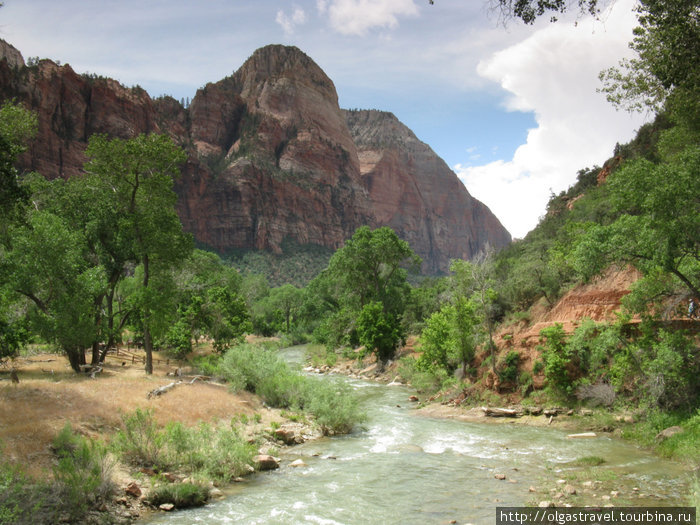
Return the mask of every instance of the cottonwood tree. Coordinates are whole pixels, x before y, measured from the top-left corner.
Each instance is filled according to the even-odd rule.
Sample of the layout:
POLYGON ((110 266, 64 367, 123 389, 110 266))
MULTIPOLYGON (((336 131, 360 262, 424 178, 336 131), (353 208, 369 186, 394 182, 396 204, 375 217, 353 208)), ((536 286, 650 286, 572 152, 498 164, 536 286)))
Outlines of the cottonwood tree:
POLYGON ((599 76, 605 85, 601 90, 616 107, 634 111, 652 110, 659 112, 670 95, 677 99, 675 107, 690 117, 685 120, 697 126, 700 107, 697 95, 700 89, 700 73, 695 65, 700 55, 700 24, 697 0, 641 0, 636 8, 639 23, 630 46, 638 55, 634 58, 621 60, 619 67, 604 70, 599 76))
POLYGON ((152 373, 152 355, 153 343, 151 330, 154 323, 153 315, 157 308, 156 302, 158 291, 151 284, 154 273, 167 271, 188 255, 193 247, 191 237, 183 233, 182 226, 175 210, 177 197, 173 189, 173 180, 180 175, 179 167, 186 159, 186 154, 166 135, 144 134, 129 140, 108 138, 101 135, 91 137, 86 151, 89 161, 86 166, 86 172, 103 180, 112 190, 118 217, 116 227, 122 237, 129 245, 129 250, 142 268, 142 277, 136 300, 138 308, 146 355, 146 373, 152 373))
POLYGON ((612 207, 619 215, 615 221, 608 225, 594 224, 581 225, 583 232, 576 240, 570 255, 573 267, 585 278, 589 278, 613 263, 632 264, 649 277, 659 276, 659 272, 671 275, 678 280, 691 296, 700 297, 700 187, 697 180, 700 169, 700 147, 691 145, 664 163, 654 164, 644 159, 636 160, 609 177, 608 182, 612 207))
MULTIPOLYGON (((509 20, 517 17, 527 24, 533 24, 539 17, 549 14, 552 22, 557 21, 557 14, 562 14, 571 9, 574 4, 580 13, 584 14, 597 15, 603 7, 610 2, 607 0, 576 0, 575 2, 570 0, 490 0, 487 4, 491 10, 497 11, 503 20, 509 20)), ((430 5, 434 4, 435 0, 428 0, 430 5)))
POLYGON ((86 243, 82 232, 75 230, 64 218, 49 211, 39 209, 30 212, 23 224, 14 227, 11 232, 12 246, 5 254, 3 265, 6 269, 7 283, 11 290, 29 300, 34 307, 27 312, 33 326, 47 341, 55 342, 66 354, 74 371, 79 372, 85 363, 85 351, 97 337, 93 315, 95 298, 102 294, 106 284, 103 269, 91 263, 86 256, 86 243))
MULTIPOLYGON (((453 288, 457 298, 461 297, 470 300, 475 305, 480 322, 488 338, 487 342, 492 368, 495 372, 495 353, 496 347, 493 341, 493 334, 501 311, 497 302, 498 296, 496 291, 495 270, 493 262, 493 249, 488 246, 471 261, 453 260, 450 269, 453 273, 453 288)), ((465 330, 472 321, 467 321, 473 314, 465 305, 464 316, 465 330)))
POLYGON ((370 321, 370 312, 374 312, 379 304, 383 316, 375 318, 378 325, 371 329, 366 323, 363 329, 367 339, 381 341, 381 347, 367 348, 370 352, 377 351, 381 361, 391 357, 400 338, 394 332, 394 328, 398 329, 400 316, 403 312, 410 288, 406 280, 408 269, 419 269, 421 260, 412 250, 406 241, 401 240, 391 228, 383 227, 372 230, 366 225, 357 229, 352 238, 332 256, 327 269, 316 279, 316 283, 311 287, 324 297, 323 302, 329 306, 329 312, 319 328, 325 333, 323 338, 336 344, 344 339, 343 333, 351 332, 354 324, 359 330, 359 315, 364 312, 363 320, 370 321), (385 346, 390 339, 395 342, 390 350, 385 346))
POLYGON ((27 198, 27 191, 20 185, 15 164, 17 158, 26 148, 27 143, 35 135, 37 127, 37 116, 17 104, 7 101, 0 108, 0 360, 15 356, 28 339, 28 328, 24 312, 24 306, 10 286, 7 273, 9 269, 6 263, 7 250, 11 248, 9 233, 21 216, 21 209, 27 198))

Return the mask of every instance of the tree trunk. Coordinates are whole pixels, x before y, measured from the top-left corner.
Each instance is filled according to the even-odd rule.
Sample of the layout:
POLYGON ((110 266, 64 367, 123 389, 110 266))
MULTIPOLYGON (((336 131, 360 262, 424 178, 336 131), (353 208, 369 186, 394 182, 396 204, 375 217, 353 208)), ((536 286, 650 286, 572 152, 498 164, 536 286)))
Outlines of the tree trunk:
POLYGON ((80 366, 86 364, 85 359, 85 353, 83 348, 71 348, 69 349, 65 349, 71 368, 77 373, 82 373, 80 366))
POLYGON ((152 342, 150 330, 150 309, 148 304, 149 266, 149 258, 147 254, 143 258, 144 275, 143 284, 144 292, 145 290, 146 303, 143 308, 143 314, 144 348, 146 356, 145 370, 147 374, 153 374, 152 346, 152 342))
POLYGON ((91 363, 93 366, 97 366, 101 361, 100 349, 99 348, 99 342, 95 340, 92 344, 92 348, 91 363))
POLYGON ((144 348, 146 356, 145 370, 147 374, 152 374, 153 372, 152 345, 151 335, 149 327, 144 327, 144 348))

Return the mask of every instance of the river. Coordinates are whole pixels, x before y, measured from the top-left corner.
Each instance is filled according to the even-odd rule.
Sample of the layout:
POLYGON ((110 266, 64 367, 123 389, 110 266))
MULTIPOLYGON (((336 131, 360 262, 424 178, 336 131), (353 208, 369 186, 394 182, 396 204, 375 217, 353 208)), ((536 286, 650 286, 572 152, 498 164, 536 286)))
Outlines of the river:
MULTIPOLYGON (((660 459, 625 442, 607 437, 591 439, 568 439, 566 433, 555 429, 509 424, 479 424, 416 416, 407 398, 413 393, 408 387, 390 386, 335 376, 326 380, 348 382, 355 391, 369 415, 364 427, 348 435, 316 440, 285 450, 280 470, 253 475, 227 492, 227 497, 200 508, 155 516, 148 522, 154 524, 404 524, 446 524, 455 519, 457 523, 494 524, 496 506, 521 506, 552 498, 538 487, 555 486, 557 478, 570 479, 583 467, 571 467, 567 463, 588 455, 604 458, 606 475, 614 477, 622 490, 638 488, 639 492, 656 495, 655 505, 682 504, 683 470, 679 465, 660 459), (306 467, 290 467, 289 463, 301 457, 306 467), (506 480, 495 479, 495 474, 505 474, 506 480), (539 493, 528 492, 534 484, 539 493)), ((285 352, 287 360, 299 362, 303 349, 296 347, 285 352)))

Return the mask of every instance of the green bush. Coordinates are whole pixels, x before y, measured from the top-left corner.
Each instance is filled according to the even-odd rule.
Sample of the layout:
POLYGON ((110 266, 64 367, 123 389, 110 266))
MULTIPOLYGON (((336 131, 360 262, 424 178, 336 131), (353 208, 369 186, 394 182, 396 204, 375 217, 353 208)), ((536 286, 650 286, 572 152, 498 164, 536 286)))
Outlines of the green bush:
POLYGON ((352 393, 350 387, 342 383, 336 384, 327 381, 310 378, 307 379, 304 395, 307 411, 313 415, 325 434, 334 433, 347 433, 351 431, 355 424, 362 422, 364 418, 352 393))
POLYGON ((221 359, 221 355, 217 354, 211 354, 204 356, 198 356, 192 359, 192 364, 201 374, 209 376, 216 376, 219 370, 219 366, 221 359))
POLYGON ((170 354, 174 357, 179 359, 184 357, 192 351, 192 332, 186 321, 183 318, 179 319, 170 327, 165 336, 165 344, 170 354))
POLYGON ((508 352, 504 359, 502 364, 499 368, 498 374, 501 381, 509 383, 515 383, 518 376, 518 369, 520 357, 519 353, 513 350, 508 352))
POLYGON ((248 473, 248 466, 253 464, 253 457, 257 453, 254 445, 250 443, 233 428, 220 428, 213 433, 205 458, 203 469, 204 473, 212 479, 229 482, 248 473))
POLYGON ((0 523, 32 523, 37 512, 40 503, 35 502, 29 504, 34 498, 36 491, 33 491, 30 483, 20 468, 0 460, 0 523))
POLYGON ((63 503, 71 518, 78 519, 84 515, 88 509, 105 502, 111 497, 115 490, 115 485, 111 476, 114 463, 108 456, 106 448, 99 442, 88 440, 78 435, 74 434, 68 422, 54 441, 54 450, 59 462, 53 468, 54 480, 63 503))
POLYGON ((159 430, 150 410, 136 409, 132 415, 122 415, 122 421, 125 428, 117 433, 114 440, 114 447, 129 463, 157 468, 168 468, 163 452, 163 448, 165 441, 165 434, 159 430))
POLYGON ((363 417, 349 388, 338 388, 303 375, 291 369, 275 352, 248 344, 243 344, 229 350, 224 357, 220 369, 222 375, 230 382, 232 389, 237 390, 245 389, 257 394, 269 405, 280 408, 289 408, 307 411, 315 417, 318 424, 327 432, 349 432, 355 423, 361 421, 363 417))
POLYGON ((430 395, 441 390, 444 384, 452 378, 445 369, 437 367, 433 367, 426 370, 418 364, 418 360, 410 357, 404 357, 399 362, 398 373, 403 380, 415 388, 419 393, 430 395))
POLYGON ((568 396, 573 392, 573 381, 570 373, 569 366, 571 363, 571 356, 566 343, 566 335, 561 324, 557 323, 555 325, 542 329, 540 334, 545 340, 545 344, 540 347, 544 364, 544 371, 548 385, 557 392, 568 396))
POLYGON ((184 508, 200 506, 204 505, 209 499, 209 493, 208 488, 203 485, 192 483, 157 484, 149 494, 149 503, 156 507, 165 503, 172 503, 177 508, 184 508))
POLYGON ((150 412, 137 409, 134 414, 123 417, 126 429, 118 434, 115 440, 115 447, 127 461, 140 465, 152 466, 158 469, 174 468, 189 474, 200 474, 209 478, 227 482, 248 472, 247 465, 252 464, 252 458, 255 454, 255 447, 240 434, 233 424, 229 427, 216 427, 203 423, 196 427, 187 427, 179 422, 171 422, 162 429, 158 429, 150 412))
POLYGON ((443 310, 433 313, 427 320, 420 337, 422 353, 416 364, 421 370, 428 371, 433 368, 441 368, 448 371, 451 369, 448 360, 448 356, 450 349, 456 345, 454 338, 449 312, 444 307, 443 310))

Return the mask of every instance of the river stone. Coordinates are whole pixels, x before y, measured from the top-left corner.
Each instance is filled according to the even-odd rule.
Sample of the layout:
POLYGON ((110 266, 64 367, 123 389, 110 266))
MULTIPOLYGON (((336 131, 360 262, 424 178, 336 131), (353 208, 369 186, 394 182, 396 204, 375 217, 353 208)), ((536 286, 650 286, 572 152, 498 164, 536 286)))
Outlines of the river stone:
POLYGON ((546 508, 555 507, 555 505, 553 502, 545 500, 546 501, 540 501, 538 505, 539 508, 546 508))
POLYGON ((671 437, 675 435, 683 432, 683 428, 679 426, 673 426, 668 428, 667 428, 662 431, 656 435, 656 440, 664 440, 671 437))
POLYGON ((577 489, 571 485, 566 485, 564 488, 564 492, 569 495, 576 495, 577 493, 577 489))
POLYGON ((301 459, 298 459, 294 461, 288 466, 293 467, 303 467, 308 465, 301 459))
POLYGON ((418 396, 412 395, 409 397, 409 401, 414 402, 418 402, 419 400, 418 396))
POLYGON ((584 438, 595 438, 597 437, 596 433, 592 432, 587 432, 583 433, 571 434, 567 435, 567 438, 577 439, 584 438))
POLYGON ((276 458, 270 455, 258 455, 253 457, 253 461, 257 464, 258 468, 263 471, 269 470, 273 470, 279 468, 279 459, 276 458))
POLYGON ((494 478, 500 480, 504 480, 506 479, 506 475, 505 474, 501 474, 499 473, 494 475, 494 478))
POLYGON ((216 488, 212 488, 209 490, 209 494, 211 498, 220 498, 224 497, 224 494, 220 489, 216 488))
POLYGON ((142 494, 142 492, 140 488, 136 482, 131 482, 125 489, 125 493, 129 496, 136 498, 139 498, 142 494))
POLYGON ((159 504, 159 509, 163 510, 164 511, 172 511, 175 506, 174 504, 170 503, 164 503, 160 505, 159 504))
POLYGON ((279 428, 275 432, 275 437, 281 440, 287 445, 291 445, 296 444, 297 437, 295 429, 284 426, 279 428))

